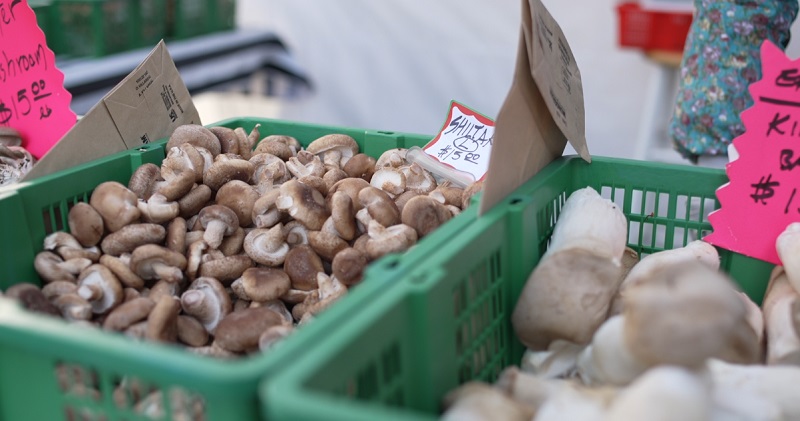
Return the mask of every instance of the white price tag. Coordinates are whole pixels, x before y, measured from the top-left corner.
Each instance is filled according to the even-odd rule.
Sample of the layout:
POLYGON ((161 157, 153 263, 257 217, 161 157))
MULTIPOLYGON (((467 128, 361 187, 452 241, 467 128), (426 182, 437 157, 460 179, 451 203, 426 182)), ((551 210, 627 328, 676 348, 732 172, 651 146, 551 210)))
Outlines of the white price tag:
POLYGON ((474 181, 483 179, 488 169, 494 134, 494 121, 457 102, 452 100, 447 118, 439 134, 423 148, 425 153, 440 163, 459 171, 469 174, 474 181))

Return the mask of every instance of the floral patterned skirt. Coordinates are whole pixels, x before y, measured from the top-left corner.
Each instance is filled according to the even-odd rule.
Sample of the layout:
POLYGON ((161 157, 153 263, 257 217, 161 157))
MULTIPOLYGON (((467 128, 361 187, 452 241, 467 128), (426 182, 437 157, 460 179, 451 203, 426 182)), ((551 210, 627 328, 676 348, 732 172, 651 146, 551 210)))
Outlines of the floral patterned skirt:
POLYGON ((727 0, 695 0, 695 15, 685 46, 681 67, 681 74, 675 107, 669 126, 669 132, 675 147, 683 156, 696 163, 699 156, 712 156, 725 155, 730 142, 745 131, 738 114, 753 104, 747 88, 761 77, 760 46, 766 38, 784 49, 789 42, 791 25, 798 12, 798 0, 765 0, 761 1, 727 0))

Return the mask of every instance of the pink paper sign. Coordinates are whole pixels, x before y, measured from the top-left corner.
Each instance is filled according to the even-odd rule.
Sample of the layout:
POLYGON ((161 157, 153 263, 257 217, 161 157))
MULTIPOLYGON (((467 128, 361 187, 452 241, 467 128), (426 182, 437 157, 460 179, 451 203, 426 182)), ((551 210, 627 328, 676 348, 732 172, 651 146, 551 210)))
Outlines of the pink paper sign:
POLYGON ((721 207, 708 217, 713 227, 713 233, 704 237, 705 241, 720 247, 776 264, 780 264, 775 245, 777 237, 791 222, 800 221, 800 141, 800 60, 791 61, 783 51, 767 40, 761 45, 762 78, 748 87, 755 104, 743 112, 741 116, 746 132, 732 141, 740 157, 726 166, 729 182, 718 189, 717 194, 721 207))
POLYGON ((56 68, 55 55, 47 46, 44 34, 37 24, 35 13, 25 0, 0 0, 0 125, 13 127, 21 133, 23 140, 23 146, 37 158, 41 158, 76 122, 76 115, 70 108, 71 95, 64 87, 64 74, 56 68))

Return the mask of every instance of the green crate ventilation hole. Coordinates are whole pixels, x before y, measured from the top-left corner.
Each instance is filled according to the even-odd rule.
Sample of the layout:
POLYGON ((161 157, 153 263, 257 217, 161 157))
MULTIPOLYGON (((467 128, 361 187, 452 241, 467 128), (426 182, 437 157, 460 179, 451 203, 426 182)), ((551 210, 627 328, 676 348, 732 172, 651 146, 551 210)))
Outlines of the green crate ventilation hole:
POLYGON ((83 202, 88 203, 91 194, 93 190, 77 195, 69 199, 63 200, 45 207, 42 211, 43 226, 45 230, 45 235, 58 231, 69 231, 68 220, 68 216, 69 212, 76 203, 83 202))
POLYGON ((197 394, 191 394, 180 388, 170 388, 167 394, 162 393, 164 389, 136 378, 126 377, 105 373, 77 364, 57 362, 54 367, 62 397, 65 419, 69 421, 76 420, 96 421, 121 420, 193 420, 202 421, 205 417, 202 397, 197 394))
MULTIPOLYGON (((161 387, 150 385, 142 379, 118 375, 109 375, 76 363, 55 362, 53 369, 53 374, 61 392, 65 419, 69 421, 152 420, 170 419, 175 420, 192 420, 201 421, 206 419, 204 401, 201 394, 192 394, 183 388, 171 387, 165 396, 161 387)), ((43 224, 46 235, 59 231, 69 231, 68 215, 73 206, 80 202, 88 203, 94 189, 47 206, 42 211, 43 224)))
POLYGON ((674 195, 658 189, 651 190, 644 188, 628 188, 611 184, 601 186, 599 191, 602 197, 609 199, 620 207, 628 220, 628 245, 637 251, 641 257, 660 251, 681 247, 694 240, 711 233, 711 226, 707 214, 718 208, 719 204, 714 195, 706 196, 674 195))
POLYGON ((376 361, 370 361, 352 377, 346 379, 337 390, 331 391, 337 395, 343 395, 367 401, 376 401, 390 406, 403 407, 405 403, 403 388, 401 349, 397 341, 384 348, 380 354, 380 358, 376 361))
POLYGON ((509 363, 507 350, 510 334, 506 317, 508 313, 503 300, 502 277, 500 255, 499 251, 492 254, 486 259, 475 266, 467 277, 455 285, 452 291, 457 328, 455 332, 456 356, 458 367, 458 382, 462 383, 473 380, 493 381, 509 363))

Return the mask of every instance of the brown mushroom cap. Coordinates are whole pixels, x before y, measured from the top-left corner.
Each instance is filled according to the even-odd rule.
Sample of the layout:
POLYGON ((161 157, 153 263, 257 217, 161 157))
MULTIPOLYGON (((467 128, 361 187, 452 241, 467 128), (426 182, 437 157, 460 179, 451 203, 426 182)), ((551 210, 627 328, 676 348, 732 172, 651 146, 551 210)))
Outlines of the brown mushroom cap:
POLYGON ((360 202, 371 218, 385 227, 388 227, 400 223, 400 211, 395 203, 386 192, 374 187, 368 187, 360 191, 358 197, 360 202))
POLYGON ((244 181, 238 180, 232 180, 221 187, 218 191, 215 199, 217 204, 228 207, 236 213, 240 227, 249 227, 252 223, 252 213, 255 202, 259 199, 259 195, 255 188, 244 181))
POLYGON ((130 266, 133 271, 143 279, 148 280, 164 280, 170 282, 180 282, 183 278, 183 271, 186 267, 187 261, 183 255, 170 250, 164 247, 153 244, 147 244, 138 247, 133 251, 130 262, 130 266))
POLYGON ((10 286, 5 293, 5 297, 13 299, 22 305, 22 307, 33 312, 50 315, 58 317, 61 313, 58 308, 51 303, 40 288, 33 284, 24 282, 10 286))
POLYGON ((356 233, 355 212, 353 203, 350 197, 345 192, 335 192, 331 200, 331 215, 323 226, 322 230, 333 233, 344 240, 349 241, 354 238, 356 233))
POLYGON ((220 153, 230 153, 239 154, 238 138, 233 129, 222 126, 216 126, 207 128, 218 138, 220 145, 220 153))
POLYGON ((185 219, 179 216, 169 222, 166 230, 165 243, 166 247, 173 251, 183 254, 185 254, 187 245, 186 243, 187 223, 185 219))
POLYGON ((212 190, 204 184, 199 184, 178 200, 180 212, 180 216, 187 219, 198 214, 200 210, 208 204, 213 194, 212 190))
POLYGON ((167 201, 177 201, 191 191, 195 183, 196 173, 192 170, 187 169, 174 172, 168 177, 164 177, 164 181, 157 182, 153 192, 163 195, 167 201))
POLYGON ((282 143, 288 146, 294 155, 298 152, 303 148, 300 142, 294 137, 286 135, 272 135, 265 138, 275 142, 282 143))
POLYGON ((135 273, 131 270, 129 264, 123 262, 120 258, 107 254, 101 256, 101 257, 99 262, 110 270, 120 281, 124 287, 138 288, 140 289, 144 287, 145 282, 135 273))
POLYGON ((389 227, 384 227, 375 221, 371 221, 368 228, 368 232, 369 238, 366 243, 366 250, 370 259, 377 259, 389 253, 403 252, 415 244, 418 238, 414 229, 404 224, 399 224, 389 227))
POLYGON ((173 147, 179 146, 184 143, 189 143, 195 146, 207 149, 214 157, 221 153, 221 147, 219 139, 208 129, 200 125, 192 124, 185 124, 179 126, 174 130, 167 143, 166 149, 169 150, 173 147))
POLYGON ((210 334, 214 334, 218 324, 227 314, 231 312, 232 306, 230 297, 222 284, 218 281, 212 278, 208 278, 200 277, 194 281, 185 292, 181 295, 181 304, 185 313, 194 317, 203 324, 203 325, 210 334))
POLYGON ((308 236, 309 240, 309 244, 316 253, 324 260, 331 262, 336 254, 348 247, 348 243, 336 235, 328 232, 320 231, 309 231, 308 236))
POLYGON ((121 331, 140 321, 145 320, 155 306, 155 302, 149 298, 143 297, 139 297, 123 303, 110 312, 102 324, 103 329, 121 331))
POLYGON ((77 273, 80 273, 80 270, 76 272, 66 265, 63 259, 58 255, 49 251, 42 251, 35 256, 34 263, 34 267, 36 271, 45 283, 60 281, 64 281, 75 282, 77 273))
POLYGON ((450 185, 440 185, 433 191, 429 195, 441 203, 461 208, 463 204, 462 198, 464 191, 462 188, 450 185))
POLYGON ((249 268, 243 272, 240 278, 233 282, 231 286, 235 294, 242 299, 257 302, 262 302, 277 299, 289 291, 291 282, 288 274, 282 270, 278 269, 264 268, 249 268))
POLYGON ((124 226, 138 220, 140 216, 140 212, 137 206, 138 202, 138 198, 136 194, 123 185, 117 182, 111 181, 102 183, 95 188, 90 198, 90 204, 102 217, 108 231, 113 232, 117 231, 124 226))
POLYGON ((429 196, 420 195, 409 200, 404 207, 401 215, 401 219, 403 223, 414 228, 419 238, 423 237, 431 232, 447 221, 452 218, 452 214, 448 208, 429 196))
POLYGON ((138 167, 131 176, 128 183, 128 188, 137 195, 138 199, 148 199, 155 189, 156 183, 161 180, 161 171, 158 165, 151 163, 145 163, 138 167))
POLYGON ((249 268, 254 267, 254 261, 248 256, 244 254, 237 254, 239 255, 226 256, 220 259, 211 260, 201 263, 199 270, 199 276, 204 277, 211 277, 216 279, 225 285, 229 284, 241 276, 249 268))
POLYGON ((165 295, 168 296, 178 297, 182 290, 181 284, 176 282, 170 282, 163 280, 159 280, 148 291, 146 296, 156 302, 160 299, 160 297, 165 295))
POLYGON ((70 209, 68 217, 68 223, 70 231, 77 240, 85 247, 91 247, 97 245, 100 241, 104 233, 104 224, 102 216, 89 204, 82 202, 78 202, 70 209))
POLYGON ((246 233, 245 229, 240 227, 235 230, 233 234, 224 238, 218 249, 221 252, 226 256, 230 256, 242 253, 243 251, 243 244, 246 233))
POLYGON ((203 184, 208 186, 215 192, 231 180, 238 180, 246 182, 250 180, 255 170, 255 166, 247 160, 241 159, 220 159, 218 158, 208 170, 204 173, 203 184))
POLYGON ((323 195, 327 196, 331 188, 338 182, 349 177, 343 170, 333 168, 335 169, 330 169, 323 175, 322 179, 325 183, 326 189, 323 195))
POLYGON ((258 347, 258 339, 264 331, 273 326, 282 324, 282 317, 272 310, 264 307, 252 307, 240 311, 228 314, 219 324, 216 330, 215 341, 221 348, 234 352, 244 352, 256 350, 258 347))
POLYGON ((708 359, 716 356, 729 347, 736 328, 745 322, 746 310, 744 302, 738 297, 733 284, 725 275, 699 262, 689 262, 676 266, 666 267, 655 272, 647 282, 633 286, 626 290, 624 298, 624 341, 631 353, 640 361, 650 364, 671 364, 697 368, 708 359))
POLYGON ((348 177, 361 178, 368 182, 372 179, 371 178, 375 171, 375 165, 377 161, 376 159, 368 155, 361 153, 355 155, 344 165, 343 170, 347 175, 348 177))
POLYGON ((358 199, 359 192, 363 189, 370 186, 370 183, 360 178, 346 178, 334 184, 329 191, 328 197, 332 198, 332 197, 337 191, 341 191, 347 194, 353 202, 355 212, 357 212, 363 207, 358 199))
POLYGON ((81 297, 77 293, 69 293, 58 296, 52 302, 59 310, 64 318, 70 321, 89 320, 93 315, 92 306, 88 301, 81 297))
POLYGON ((277 208, 289 214, 290 216, 304 224, 310 230, 320 230, 329 214, 324 197, 315 189, 296 180, 291 180, 281 185, 280 190, 280 195, 276 201, 277 208))
POLYGON ((109 269, 100 264, 94 264, 83 271, 79 277, 77 294, 86 300, 91 303, 92 312, 96 314, 104 314, 121 303, 123 299, 123 288, 121 283, 109 269))
POLYGON ((326 182, 320 177, 316 176, 305 176, 297 179, 300 182, 308 185, 320 192, 320 193, 324 198, 328 193, 328 186, 326 182))
POLYGON ((291 147, 286 143, 278 140, 287 136, 273 135, 264 138, 260 141, 253 152, 253 155, 264 153, 268 153, 278 157, 284 161, 288 160, 295 155, 296 151, 293 151, 291 147))
POLYGON ((291 249, 288 253, 284 262, 284 270, 289 277, 291 281, 292 288, 298 290, 312 290, 317 288, 317 281, 316 274, 319 272, 324 272, 323 262, 317 253, 308 245, 300 245, 291 249))
POLYGON ((166 237, 166 229, 158 224, 145 223, 141 224, 132 224, 121 228, 121 229, 106 236, 101 243, 101 248, 106 255, 118 256, 124 253, 129 253, 138 247, 145 244, 155 244, 163 242, 166 237))
POLYGON ((466 209, 469 205, 472 199, 472 197, 483 189, 483 179, 478 181, 474 182, 465 188, 462 195, 462 199, 461 208, 466 209))
POLYGON ((177 298, 169 296, 161 296, 149 314, 147 321, 147 328, 145 334, 145 338, 152 341, 160 342, 173 343, 177 341, 178 317, 181 310, 181 306, 180 302, 177 298))
POLYGON ((353 248, 346 248, 335 255, 332 264, 332 275, 344 284, 348 286, 356 284, 362 279, 364 270, 368 262, 367 256, 361 252, 353 248))
POLYGON ((77 293, 77 285, 75 282, 65 281, 55 281, 42 286, 41 290, 44 295, 48 300, 52 301, 57 297, 69 293, 77 293))
POLYGON ((315 155, 322 155, 325 166, 341 169, 353 156, 357 154, 359 148, 357 143, 351 136, 343 134, 330 134, 321 137, 311 142, 305 150, 315 155))
POLYGON ((248 160, 251 158, 254 145, 259 136, 258 129, 259 125, 257 124, 254 128, 251 133, 252 136, 248 136, 247 132, 241 127, 237 127, 234 131, 236 135, 236 138, 238 153, 242 158, 248 160))
POLYGON ((239 226, 239 222, 236 213, 226 206, 220 205, 209 205, 201 210, 199 214, 199 219, 200 223, 205 230, 203 238, 206 243, 212 248, 216 249, 221 243, 224 236, 228 236, 234 233, 239 226))
POLYGON ((193 182, 202 182, 204 171, 205 173, 205 158, 193 144, 185 143, 179 146, 169 149, 166 158, 162 161, 161 170, 161 176, 167 180, 174 178, 181 172, 188 171, 194 174, 193 182))
POLYGON ((209 339, 209 335, 201 323, 194 317, 186 315, 179 315, 177 321, 177 329, 178 339, 180 342, 192 347, 200 347, 206 345, 209 339))

